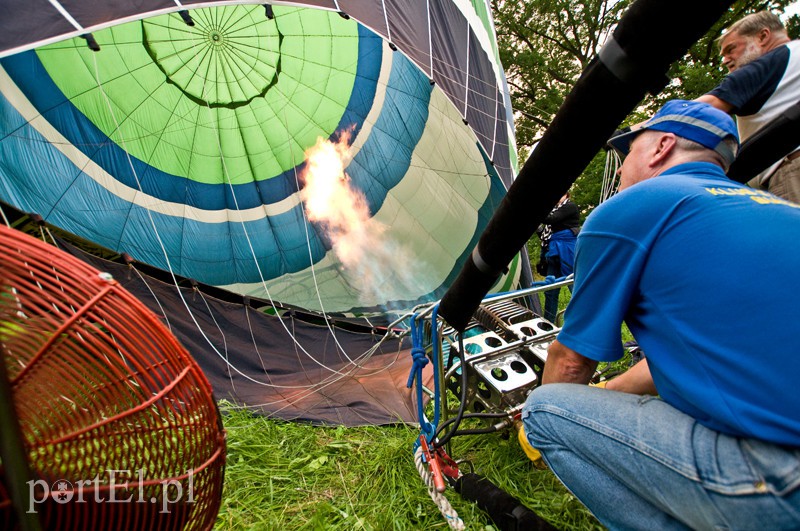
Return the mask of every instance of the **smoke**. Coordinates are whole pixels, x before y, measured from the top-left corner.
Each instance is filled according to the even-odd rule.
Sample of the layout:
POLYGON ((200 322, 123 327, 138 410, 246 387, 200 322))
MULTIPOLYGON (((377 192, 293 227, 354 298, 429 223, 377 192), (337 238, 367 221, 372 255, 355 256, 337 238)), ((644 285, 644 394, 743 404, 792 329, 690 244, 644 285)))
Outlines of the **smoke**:
POLYGON ((332 249, 343 269, 342 273, 350 285, 359 292, 359 301, 366 305, 383 304, 388 300, 414 298, 416 281, 414 272, 417 268, 409 250, 391 236, 388 227, 371 216, 366 198, 362 192, 354 187, 345 169, 351 158, 349 151, 351 135, 347 130, 336 142, 319 137, 315 146, 306 151, 306 167, 302 176, 304 187, 300 193, 308 218, 322 228, 332 244, 332 249))

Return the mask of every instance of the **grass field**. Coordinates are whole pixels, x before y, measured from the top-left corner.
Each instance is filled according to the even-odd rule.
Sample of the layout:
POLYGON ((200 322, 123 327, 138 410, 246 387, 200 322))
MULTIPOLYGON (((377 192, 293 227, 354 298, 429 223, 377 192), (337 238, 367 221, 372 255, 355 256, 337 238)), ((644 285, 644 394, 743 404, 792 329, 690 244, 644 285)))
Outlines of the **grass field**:
MULTIPOLYGON (((223 406, 224 420, 228 435, 228 460, 223 498, 216 529, 252 529, 273 530, 328 529, 403 530, 448 529, 447 523, 430 497, 413 461, 412 446, 419 432, 417 427, 404 425, 360 428, 320 427, 272 420, 223 406)), ((558 481, 550 471, 536 469, 526 458, 515 439, 494 434, 455 437, 451 457, 470 460, 477 473, 485 476, 560 529, 581 530, 603 529, 598 522, 558 481)), ((450 488, 445 495, 470 530, 492 529, 490 520, 477 506, 464 500, 450 488)))

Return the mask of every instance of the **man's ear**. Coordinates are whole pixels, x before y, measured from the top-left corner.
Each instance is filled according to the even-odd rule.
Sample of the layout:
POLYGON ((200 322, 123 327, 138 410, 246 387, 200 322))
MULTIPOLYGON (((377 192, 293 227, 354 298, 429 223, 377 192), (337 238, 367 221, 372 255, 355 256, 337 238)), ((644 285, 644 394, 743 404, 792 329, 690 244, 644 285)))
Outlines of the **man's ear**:
POLYGON ((654 144, 652 154, 650 160, 650 166, 655 166, 659 165, 667 158, 668 158, 675 148, 677 143, 677 138, 675 134, 671 133, 662 133, 654 144))
POLYGON ((767 28, 762 28, 756 36, 757 42, 759 46, 764 47, 770 43, 771 39, 771 31, 767 28))

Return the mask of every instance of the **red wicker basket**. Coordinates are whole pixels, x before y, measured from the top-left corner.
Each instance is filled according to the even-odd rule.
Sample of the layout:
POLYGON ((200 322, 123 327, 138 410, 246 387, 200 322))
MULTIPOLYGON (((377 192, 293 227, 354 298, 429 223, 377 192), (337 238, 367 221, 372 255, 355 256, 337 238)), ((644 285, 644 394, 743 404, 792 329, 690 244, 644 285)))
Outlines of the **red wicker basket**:
POLYGON ((44 529, 210 529, 214 524, 221 500, 225 455, 225 436, 211 388, 200 368, 157 317, 108 275, 55 248, 18 231, 0 225, 0 352, 5 376, 0 378, 0 386, 12 403, 5 408, 13 422, 0 433, 6 461, 0 468, 0 529, 31 528, 31 517, 44 529), (16 448, 27 477, 13 477, 10 456, 16 448))

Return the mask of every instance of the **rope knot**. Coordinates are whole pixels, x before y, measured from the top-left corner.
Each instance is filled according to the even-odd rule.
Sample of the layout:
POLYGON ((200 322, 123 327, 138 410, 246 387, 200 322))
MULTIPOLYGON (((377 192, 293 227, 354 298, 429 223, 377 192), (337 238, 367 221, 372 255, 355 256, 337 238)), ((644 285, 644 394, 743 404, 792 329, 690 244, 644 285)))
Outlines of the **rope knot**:
POLYGON ((411 353, 414 364, 419 365, 420 368, 424 368, 427 364, 429 360, 426 355, 425 349, 421 347, 413 347, 411 353))
POLYGON ((427 365, 429 361, 426 355, 424 348, 416 346, 412 348, 411 353, 413 362, 407 385, 408 389, 412 387, 414 378, 417 373, 421 373, 421 370, 427 365))

